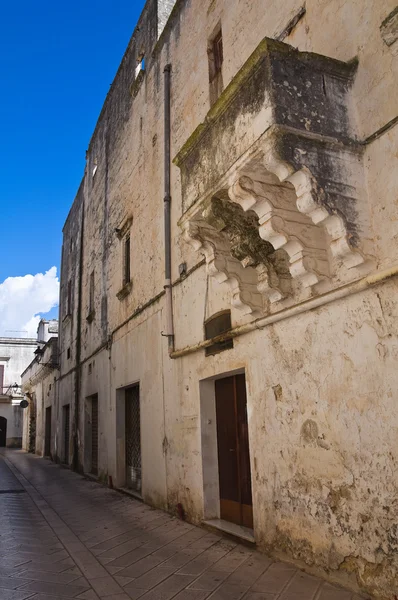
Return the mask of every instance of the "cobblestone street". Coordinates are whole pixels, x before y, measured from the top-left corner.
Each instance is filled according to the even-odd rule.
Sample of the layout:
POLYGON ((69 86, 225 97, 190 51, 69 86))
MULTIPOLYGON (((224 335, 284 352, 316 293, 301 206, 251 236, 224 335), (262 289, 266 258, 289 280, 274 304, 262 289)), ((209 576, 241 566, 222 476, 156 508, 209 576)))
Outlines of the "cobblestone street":
POLYGON ((178 520, 119 493, 105 488, 51 462, 19 451, 5 451, 0 456, 0 600, 65 600, 75 598, 82 600, 97 600, 102 597, 111 600, 203 600, 209 598, 216 600, 358 600, 359 597, 304 573, 285 563, 273 562, 263 555, 246 547, 178 520))

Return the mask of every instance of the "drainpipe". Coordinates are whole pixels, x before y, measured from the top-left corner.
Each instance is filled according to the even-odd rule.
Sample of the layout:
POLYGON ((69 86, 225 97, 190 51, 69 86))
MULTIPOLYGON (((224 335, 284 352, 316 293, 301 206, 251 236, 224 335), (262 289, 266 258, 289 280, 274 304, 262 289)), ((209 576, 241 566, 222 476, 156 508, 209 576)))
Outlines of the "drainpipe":
POLYGON ((167 64, 164 70, 164 194, 164 228, 165 250, 165 282, 164 287, 165 291, 166 313, 166 332, 162 334, 168 338, 169 353, 174 352, 174 335, 173 312, 172 286, 171 277, 171 204, 170 167, 171 161, 170 138, 170 127, 171 113, 170 106, 171 84, 171 64, 167 64))

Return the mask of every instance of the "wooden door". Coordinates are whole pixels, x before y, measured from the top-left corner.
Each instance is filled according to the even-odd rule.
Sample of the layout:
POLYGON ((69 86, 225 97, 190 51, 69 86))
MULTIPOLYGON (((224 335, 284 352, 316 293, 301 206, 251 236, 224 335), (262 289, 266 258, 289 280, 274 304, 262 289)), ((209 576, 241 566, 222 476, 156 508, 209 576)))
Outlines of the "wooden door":
POLYGON ((63 408, 64 416, 64 463, 69 465, 70 443, 70 406, 66 404, 63 408))
POLYGON ((0 417, 0 447, 6 447, 7 431, 7 419, 4 417, 0 417))
POLYGON ((92 397, 91 406, 91 469, 91 473, 98 476, 98 396, 96 395, 92 397))
POLYGON ((45 416, 45 442, 44 455, 46 456, 50 456, 51 454, 51 407, 47 407, 46 409, 45 416))
POLYGON ((137 385, 126 390, 125 395, 125 444, 126 452, 125 456, 126 462, 126 486, 141 494, 142 475, 141 472, 141 438, 140 415, 140 401, 139 386, 137 385))
POLYGON ((252 528, 253 520, 251 478, 247 413, 247 404, 245 380, 245 376, 242 374, 215 381, 218 458, 220 498, 220 518, 237 524, 252 528))

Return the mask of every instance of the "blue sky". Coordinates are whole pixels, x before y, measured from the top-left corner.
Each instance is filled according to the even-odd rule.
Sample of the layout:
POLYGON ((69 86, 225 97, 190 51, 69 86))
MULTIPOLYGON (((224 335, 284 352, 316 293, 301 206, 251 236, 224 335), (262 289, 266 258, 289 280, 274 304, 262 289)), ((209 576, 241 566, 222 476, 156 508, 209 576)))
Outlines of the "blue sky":
POLYGON ((66 3, 43 0, 37 2, 23 0, 19 2, 2 2, 0 10, 0 98, 1 132, 0 157, 0 285, 6 278, 47 272, 53 266, 59 267, 63 224, 83 174, 86 149, 104 100, 144 4, 144 0, 121 0, 89 2, 85 0, 70 0, 66 3))

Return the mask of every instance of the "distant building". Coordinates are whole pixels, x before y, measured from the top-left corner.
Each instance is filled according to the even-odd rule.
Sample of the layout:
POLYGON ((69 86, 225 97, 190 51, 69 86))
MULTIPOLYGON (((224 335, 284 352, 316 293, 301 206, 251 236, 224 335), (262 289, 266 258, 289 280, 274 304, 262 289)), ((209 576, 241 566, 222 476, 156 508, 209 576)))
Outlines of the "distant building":
POLYGON ((39 324, 35 355, 27 368, 22 372, 22 390, 28 400, 29 404, 24 413, 23 432, 23 441, 22 445, 25 450, 36 453, 42 456, 50 456, 54 458, 57 453, 54 447, 54 438, 53 433, 56 429, 53 425, 53 417, 51 408, 55 401, 56 383, 58 372, 58 321, 54 320, 49 321, 42 319, 39 324))
POLYGON ((34 356, 34 352, 37 346, 37 340, 31 338, 27 339, 0 337, 0 447, 21 447, 22 443, 22 431, 23 409, 19 406, 23 396, 21 389, 21 373, 34 356))

